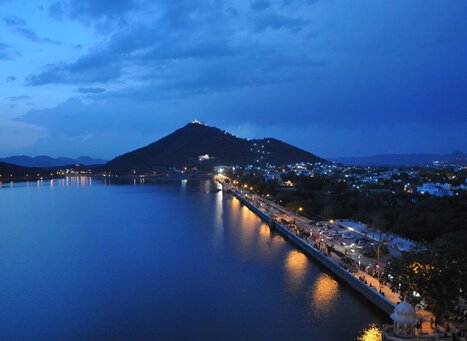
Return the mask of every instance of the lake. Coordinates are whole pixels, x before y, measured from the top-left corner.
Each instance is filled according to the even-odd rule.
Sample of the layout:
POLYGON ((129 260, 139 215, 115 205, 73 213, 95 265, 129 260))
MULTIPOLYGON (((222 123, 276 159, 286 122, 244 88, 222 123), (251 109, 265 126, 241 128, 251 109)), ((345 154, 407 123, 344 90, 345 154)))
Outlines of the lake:
POLYGON ((388 322, 385 315, 343 283, 337 281, 320 266, 305 256, 230 195, 220 192, 210 192, 218 186, 210 181, 185 181, 149 183, 146 179, 118 183, 86 177, 23 183, 3 183, 0 187, 0 340, 99 340, 106 339, 211 340, 356 340, 363 330, 371 325, 388 322))

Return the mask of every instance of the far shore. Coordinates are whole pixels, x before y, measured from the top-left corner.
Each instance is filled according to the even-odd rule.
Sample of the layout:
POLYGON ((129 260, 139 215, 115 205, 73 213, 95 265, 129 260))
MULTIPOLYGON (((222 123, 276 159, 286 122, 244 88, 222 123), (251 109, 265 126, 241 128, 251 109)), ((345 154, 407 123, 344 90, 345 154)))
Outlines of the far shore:
POLYGON ((42 177, 28 177, 24 176, 18 177, 10 177, 0 178, 0 184, 7 184, 13 182, 33 182, 50 180, 57 179, 63 179, 67 177, 82 177, 80 176, 90 177, 98 179, 118 179, 123 180, 142 179, 160 181, 162 181, 195 180, 193 181, 209 180, 213 179, 213 175, 209 174, 162 174, 140 175, 136 174, 114 175, 90 174, 85 174, 81 175, 75 174, 71 174, 67 175, 62 175, 42 177))

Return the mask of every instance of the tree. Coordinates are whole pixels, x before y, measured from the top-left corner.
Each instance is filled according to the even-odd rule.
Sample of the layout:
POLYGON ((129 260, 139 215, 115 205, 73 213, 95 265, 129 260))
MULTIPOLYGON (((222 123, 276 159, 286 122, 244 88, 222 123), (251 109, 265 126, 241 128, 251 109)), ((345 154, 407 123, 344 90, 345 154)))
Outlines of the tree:
POLYGON ((443 315, 454 308, 460 297, 466 297, 467 275, 467 252, 465 248, 467 241, 467 233, 464 232, 446 236, 437 240, 433 243, 420 246, 391 260, 386 267, 387 280, 396 288, 400 290, 400 294, 410 302, 416 304, 423 301, 438 319, 442 319, 443 315))

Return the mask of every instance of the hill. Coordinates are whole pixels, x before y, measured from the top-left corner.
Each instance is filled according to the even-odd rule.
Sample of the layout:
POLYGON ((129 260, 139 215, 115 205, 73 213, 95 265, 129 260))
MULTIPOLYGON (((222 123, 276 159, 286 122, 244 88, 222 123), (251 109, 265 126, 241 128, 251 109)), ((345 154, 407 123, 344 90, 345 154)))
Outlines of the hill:
POLYGON ((458 165, 467 165, 467 154, 459 151, 454 152, 454 153, 442 155, 436 154, 385 154, 366 157, 342 157, 333 159, 333 161, 347 165, 370 166, 423 166, 428 164, 432 164, 436 162, 458 165))
POLYGON ((45 170, 41 168, 33 168, 20 166, 3 162, 0 162, 0 181, 3 180, 1 179, 6 180, 10 178, 10 174, 13 177, 20 177, 28 175, 26 174, 31 174, 31 175, 43 172, 45 170))
POLYGON ((39 156, 33 157, 22 155, 12 156, 4 158, 0 158, 0 162, 4 162, 7 163, 25 167, 35 167, 46 168, 64 166, 77 164, 86 165, 90 165, 105 164, 108 160, 96 159, 85 156, 82 156, 78 158, 70 158, 62 157, 54 158, 47 156, 39 156))
POLYGON ((149 170, 161 167, 171 167, 229 165, 262 164, 268 163, 278 165, 299 162, 316 162, 324 160, 308 152, 278 140, 271 138, 252 140, 243 139, 221 130, 196 121, 147 146, 117 157, 108 163, 105 168, 116 171, 143 170, 149 170))

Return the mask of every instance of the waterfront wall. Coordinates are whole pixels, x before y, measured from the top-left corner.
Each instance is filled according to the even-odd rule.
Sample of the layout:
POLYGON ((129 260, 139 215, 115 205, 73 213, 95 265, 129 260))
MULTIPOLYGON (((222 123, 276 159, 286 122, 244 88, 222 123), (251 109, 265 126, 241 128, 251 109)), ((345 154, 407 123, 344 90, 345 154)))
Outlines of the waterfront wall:
POLYGON ((395 304, 374 289, 368 286, 331 259, 323 254, 290 231, 281 224, 275 221, 270 217, 256 207, 234 191, 229 191, 231 194, 268 224, 297 246, 308 256, 313 258, 323 265, 327 269, 358 292, 384 312, 389 315, 393 313, 394 311, 395 304))

